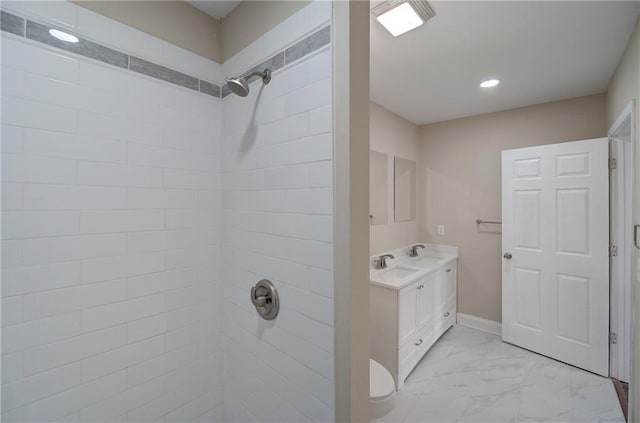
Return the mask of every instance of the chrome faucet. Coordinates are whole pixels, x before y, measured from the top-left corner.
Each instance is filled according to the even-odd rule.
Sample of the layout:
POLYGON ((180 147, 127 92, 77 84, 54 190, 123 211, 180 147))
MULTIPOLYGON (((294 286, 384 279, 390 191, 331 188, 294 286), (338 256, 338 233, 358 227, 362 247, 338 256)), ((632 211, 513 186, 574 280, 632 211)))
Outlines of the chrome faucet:
POLYGON ((420 248, 424 249, 425 247, 425 246, 421 244, 417 244, 410 247, 409 253, 409 257, 417 257, 418 255, 417 249, 420 248))
POLYGON ((378 257, 378 258, 374 260, 374 268, 377 269, 383 269, 387 267, 386 258, 392 259, 396 258, 393 255, 389 254, 385 254, 378 257))

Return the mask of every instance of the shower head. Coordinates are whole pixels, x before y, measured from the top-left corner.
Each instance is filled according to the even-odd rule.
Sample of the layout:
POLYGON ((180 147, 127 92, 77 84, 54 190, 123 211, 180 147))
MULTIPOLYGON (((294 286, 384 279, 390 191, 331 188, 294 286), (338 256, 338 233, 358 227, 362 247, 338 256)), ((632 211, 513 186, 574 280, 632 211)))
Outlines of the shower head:
POLYGON ((228 78, 226 79, 227 87, 235 94, 242 97, 246 97, 249 92, 249 86, 247 81, 254 76, 260 76, 264 84, 268 84, 271 79, 271 70, 267 68, 263 71, 253 71, 245 75, 241 76, 228 78))

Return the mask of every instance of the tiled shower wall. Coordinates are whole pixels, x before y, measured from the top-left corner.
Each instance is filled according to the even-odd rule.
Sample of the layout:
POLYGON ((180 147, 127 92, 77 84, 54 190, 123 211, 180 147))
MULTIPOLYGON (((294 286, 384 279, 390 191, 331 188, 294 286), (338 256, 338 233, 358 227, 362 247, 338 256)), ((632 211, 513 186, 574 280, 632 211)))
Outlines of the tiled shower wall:
POLYGON ((334 412, 333 337, 333 209, 332 62, 330 36, 331 2, 314 2, 223 64, 223 75, 238 74, 265 60, 269 66, 284 66, 275 72, 269 85, 253 84, 249 96, 243 99, 231 94, 223 98, 222 174, 223 178, 223 249, 224 399, 225 421, 238 422, 270 421, 275 422, 332 421, 334 412), (248 299, 249 288, 262 278, 269 279, 278 288, 281 304, 280 314, 274 322, 260 319, 248 299))
POLYGON ((3 4, 12 12, 41 23, 49 22, 121 53, 115 67, 81 56, 105 49, 63 51, 38 43, 48 33, 36 25, 24 35, 14 20, 2 37, 2 70, 3 344, 2 401, 3 421, 221 421, 333 421, 333 291, 332 68, 330 38, 331 2, 317 1, 306 7, 220 66, 178 48, 66 2, 3 4), (270 85, 252 84, 249 98, 227 95, 209 82, 221 82, 221 75, 236 75, 265 62, 275 70, 270 85), (261 278, 271 279, 280 292, 282 308, 276 321, 261 321, 248 301, 249 288, 261 278))
MULTIPOLYGON (((220 236, 220 99, 110 65, 3 32, 2 44, 2 422, 17 421, 220 421, 222 414, 220 236)), ((220 66, 66 2, 35 4, 26 2, 13 11, 45 23, 50 17, 57 25, 124 52, 202 78, 219 78, 220 66)))

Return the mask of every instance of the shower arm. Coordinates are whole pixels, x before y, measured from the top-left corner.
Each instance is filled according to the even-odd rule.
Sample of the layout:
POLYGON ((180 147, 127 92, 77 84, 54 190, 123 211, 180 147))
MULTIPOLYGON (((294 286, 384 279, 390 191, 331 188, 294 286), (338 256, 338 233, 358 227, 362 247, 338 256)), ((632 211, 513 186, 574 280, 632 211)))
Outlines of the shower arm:
POLYGON ((270 69, 265 69, 264 71, 260 71, 256 70, 250 72, 243 76, 244 79, 248 81, 251 77, 256 76, 257 76, 261 77, 264 83, 267 84, 270 82, 271 77, 271 73, 270 69))

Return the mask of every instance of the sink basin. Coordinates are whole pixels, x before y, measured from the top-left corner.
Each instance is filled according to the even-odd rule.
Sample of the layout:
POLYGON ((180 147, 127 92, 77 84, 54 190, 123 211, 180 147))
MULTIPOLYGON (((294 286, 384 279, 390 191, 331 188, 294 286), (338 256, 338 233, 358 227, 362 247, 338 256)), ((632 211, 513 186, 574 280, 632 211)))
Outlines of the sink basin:
POLYGON ((383 275, 387 279, 403 279, 419 271, 419 269, 415 269, 402 266, 396 266, 396 267, 386 270, 383 275))

